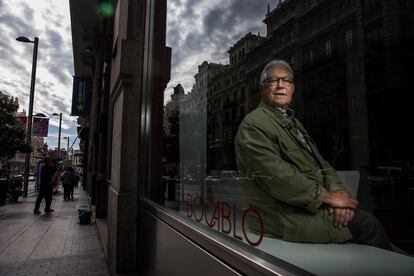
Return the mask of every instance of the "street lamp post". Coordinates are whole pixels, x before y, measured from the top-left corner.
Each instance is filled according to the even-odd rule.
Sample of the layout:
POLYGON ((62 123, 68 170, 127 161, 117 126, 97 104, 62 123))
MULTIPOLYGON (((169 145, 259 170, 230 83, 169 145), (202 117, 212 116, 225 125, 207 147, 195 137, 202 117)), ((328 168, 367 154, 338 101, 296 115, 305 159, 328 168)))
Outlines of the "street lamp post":
POLYGON ((58 116, 59 116, 59 123, 58 140, 58 148, 57 157, 59 160, 60 156, 60 149, 61 133, 61 127, 62 117, 62 113, 56 114, 58 113, 54 113, 51 115, 58 116))
MULTIPOLYGON (((35 37, 33 42, 26 37, 19 37, 15 39, 20 42, 27 43, 34 43, 32 66, 31 84, 30 88, 29 107, 26 134, 26 141, 30 146, 31 144, 32 124, 33 112, 34 90, 35 90, 36 68, 37 63, 38 41, 39 41, 38 37, 35 37)), ((24 177, 23 196, 27 198, 28 186, 28 178, 30 166, 30 151, 25 156, 25 168, 24 177)))
POLYGON ((69 160, 69 147, 70 137, 63 137, 63 139, 67 139, 67 147, 66 156, 66 160, 69 160))

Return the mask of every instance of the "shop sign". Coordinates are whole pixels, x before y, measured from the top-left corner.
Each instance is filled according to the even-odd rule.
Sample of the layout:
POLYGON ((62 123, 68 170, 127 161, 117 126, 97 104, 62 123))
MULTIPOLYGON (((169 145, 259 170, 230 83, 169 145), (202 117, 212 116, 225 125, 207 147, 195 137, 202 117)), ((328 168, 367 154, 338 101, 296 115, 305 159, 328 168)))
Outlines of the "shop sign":
POLYGON ((32 136, 42 137, 46 137, 48 136, 49 118, 41 117, 33 117, 32 136))
POLYGON ((17 116, 16 118, 19 124, 23 125, 24 126, 26 125, 27 121, 27 116, 17 116))
POLYGON ((192 197, 194 196, 191 194, 187 194, 187 217, 194 218, 196 222, 205 223, 211 228, 217 227, 218 231, 232 236, 236 239, 241 241, 245 240, 252 246, 258 246, 262 241, 264 234, 264 224, 260 213, 254 208, 247 208, 243 210, 241 225, 243 236, 238 235, 236 232, 236 228, 238 227, 240 222, 237 221, 236 206, 229 202, 211 199, 204 200, 199 196, 192 197), (250 239, 247 234, 247 223, 246 218, 249 213, 255 215, 261 227, 260 228, 259 238, 255 240, 250 239), (212 212, 208 210, 213 210, 212 212))

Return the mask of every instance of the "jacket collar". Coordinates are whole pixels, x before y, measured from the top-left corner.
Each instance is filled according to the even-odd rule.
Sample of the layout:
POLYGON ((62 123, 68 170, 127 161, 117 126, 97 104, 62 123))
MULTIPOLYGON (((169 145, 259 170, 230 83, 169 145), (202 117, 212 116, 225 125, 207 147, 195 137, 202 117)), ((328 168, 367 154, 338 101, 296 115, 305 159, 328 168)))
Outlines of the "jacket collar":
MULTIPOLYGON (((313 147, 313 142, 311 142, 310 138, 303 126, 302 126, 298 120, 292 116, 290 119, 286 117, 276 108, 271 107, 267 103, 262 100, 260 101, 259 107, 263 109, 266 113, 271 114, 272 118, 285 129, 294 140, 300 145, 308 151, 312 153, 315 149, 313 147), (298 137, 298 136, 294 130, 294 129, 298 128, 301 132, 305 139, 307 140, 308 144, 311 148, 311 150, 305 145, 303 143, 298 137)), ((290 109, 292 113, 294 111, 290 109)))
POLYGON ((285 128, 289 127, 292 123, 293 124, 292 120, 291 120, 283 115, 281 113, 277 108, 272 107, 269 105, 263 100, 261 100, 259 104, 259 107, 263 108, 265 111, 266 112, 272 114, 278 123, 282 125, 285 128))

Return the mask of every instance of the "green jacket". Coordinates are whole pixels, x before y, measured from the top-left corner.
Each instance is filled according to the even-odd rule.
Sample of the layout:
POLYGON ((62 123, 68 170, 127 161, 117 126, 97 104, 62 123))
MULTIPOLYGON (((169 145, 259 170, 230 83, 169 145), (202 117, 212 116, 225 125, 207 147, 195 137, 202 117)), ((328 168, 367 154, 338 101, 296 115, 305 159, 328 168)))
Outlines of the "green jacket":
MULTIPOLYGON (((326 191, 335 190, 344 188, 331 165, 319 154, 316 145, 307 132, 297 119, 291 120, 285 117, 276 109, 270 107, 262 101, 257 109, 248 114, 240 125, 235 140, 236 157, 238 168, 242 176, 240 181, 246 206, 257 209, 263 218, 265 236, 281 238, 288 241, 316 243, 343 242, 353 238, 347 227, 338 229, 333 226, 333 218, 322 204, 326 191), (297 126, 300 130, 310 146, 312 151, 302 144, 295 133, 297 126)), ((256 216, 247 217, 248 226, 252 232, 259 232, 260 225, 256 216)))

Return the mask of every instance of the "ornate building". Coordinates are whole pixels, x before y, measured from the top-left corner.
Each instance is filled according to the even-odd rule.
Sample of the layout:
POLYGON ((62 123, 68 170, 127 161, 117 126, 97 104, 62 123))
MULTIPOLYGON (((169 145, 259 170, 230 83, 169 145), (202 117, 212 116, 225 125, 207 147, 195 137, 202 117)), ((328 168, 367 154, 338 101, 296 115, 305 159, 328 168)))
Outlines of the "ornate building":
MULTIPOLYGON (((386 147, 391 143, 396 145, 394 132, 405 124, 404 120, 409 117, 407 104, 408 100, 406 90, 409 70, 408 65, 412 57, 402 58, 401 53, 411 52, 406 50, 412 43, 413 30, 406 23, 412 22, 413 18, 406 10, 413 5, 406 1, 329 1, 292 0, 280 2, 274 10, 268 10, 264 20, 267 30, 266 37, 255 36, 249 33, 229 49, 230 66, 217 78, 210 82, 208 102, 209 114, 208 121, 209 169, 233 169, 235 163, 232 142, 239 123, 244 115, 256 107, 259 100, 259 79, 261 70, 267 62, 273 59, 284 59, 293 65, 295 77, 295 97, 293 105, 297 116, 301 119, 316 141, 323 155, 339 169, 358 169, 370 164, 370 149, 373 143, 386 147), (392 106, 393 112, 380 112, 389 108, 385 93, 391 89, 399 94, 393 98, 392 106), (381 135, 384 126, 383 122, 387 122, 388 136, 381 135)), ((409 157, 402 147, 395 146, 391 155, 398 159, 405 159, 409 157)), ((409 139, 408 134, 402 139, 409 139)))

